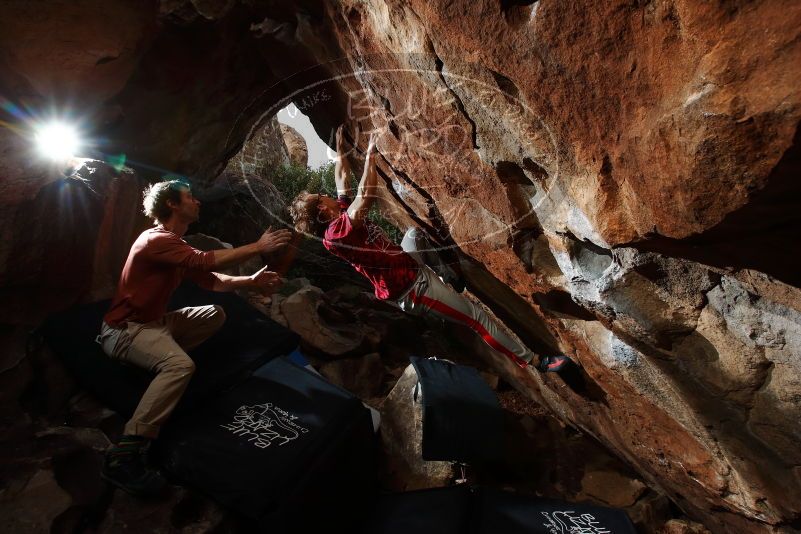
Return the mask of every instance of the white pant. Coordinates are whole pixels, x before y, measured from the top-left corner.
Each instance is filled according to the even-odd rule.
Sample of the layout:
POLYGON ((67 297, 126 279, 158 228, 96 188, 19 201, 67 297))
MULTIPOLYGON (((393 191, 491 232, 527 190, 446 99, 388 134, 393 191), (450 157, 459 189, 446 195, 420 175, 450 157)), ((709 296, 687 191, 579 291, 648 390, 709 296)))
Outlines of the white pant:
POLYGON ((406 231, 401 243, 401 248, 415 260, 419 265, 428 265, 447 283, 452 283, 460 278, 457 274, 447 263, 443 262, 422 230, 413 226, 406 231))
POLYGON ((534 356, 527 348, 507 335, 503 329, 478 306, 453 290, 445 284, 440 279, 432 270, 425 266, 421 266, 420 273, 409 291, 398 300, 398 305, 406 312, 419 315, 432 313, 449 321, 462 324, 472 329, 491 347, 509 358, 522 367, 526 366, 534 356))

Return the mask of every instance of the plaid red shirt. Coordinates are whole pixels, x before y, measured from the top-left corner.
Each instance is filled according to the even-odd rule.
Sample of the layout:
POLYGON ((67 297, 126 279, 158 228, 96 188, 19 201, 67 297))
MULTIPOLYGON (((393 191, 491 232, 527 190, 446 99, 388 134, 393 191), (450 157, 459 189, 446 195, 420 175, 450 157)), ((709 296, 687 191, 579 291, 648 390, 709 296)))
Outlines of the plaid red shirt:
POLYGON ((323 243, 327 250, 351 263, 355 270, 368 278, 374 287, 376 297, 383 300, 400 298, 411 286, 417 277, 420 268, 416 261, 388 239, 385 233, 373 221, 367 220, 359 227, 354 227, 346 211, 351 202, 348 197, 340 196, 338 200, 343 212, 329 224, 324 236, 323 243))

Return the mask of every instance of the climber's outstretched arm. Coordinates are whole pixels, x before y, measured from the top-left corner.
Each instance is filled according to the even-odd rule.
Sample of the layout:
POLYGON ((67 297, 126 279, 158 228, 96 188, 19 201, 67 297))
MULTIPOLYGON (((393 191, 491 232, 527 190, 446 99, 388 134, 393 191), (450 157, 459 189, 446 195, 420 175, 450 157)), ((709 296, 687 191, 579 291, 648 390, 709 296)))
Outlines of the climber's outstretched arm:
POLYGON ((354 226, 360 226, 364 222, 377 195, 376 149, 375 144, 375 134, 371 135, 366 155, 363 175, 359 184, 357 195, 348 209, 348 215, 354 226))
POLYGON ((335 161, 335 183, 338 196, 351 196, 352 192, 352 186, 351 177, 352 171, 346 153, 344 135, 344 125, 340 125, 336 133, 336 143, 337 157, 335 161))

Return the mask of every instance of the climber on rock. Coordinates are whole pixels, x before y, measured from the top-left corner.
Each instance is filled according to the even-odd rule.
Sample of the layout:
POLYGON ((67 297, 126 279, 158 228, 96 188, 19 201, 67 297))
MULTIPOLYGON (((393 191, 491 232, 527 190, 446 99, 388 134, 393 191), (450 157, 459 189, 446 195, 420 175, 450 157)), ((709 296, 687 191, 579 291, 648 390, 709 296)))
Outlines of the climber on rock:
POLYGON ((156 437, 183 394, 195 370, 194 361, 184 352, 199 345, 217 331, 226 319, 223 309, 216 305, 183 308, 170 312, 166 310, 169 297, 185 277, 207 289, 224 292, 248 287, 268 295, 280 284, 278 275, 265 267, 250 276, 232 276, 212 271, 235 265, 260 254, 273 252, 285 246, 291 238, 290 230, 266 231, 256 242, 236 248, 203 252, 192 247, 182 239, 190 223, 198 220, 200 202, 194 198, 188 184, 177 180, 152 184, 144 193, 144 213, 158 224, 143 232, 133 244, 123 269, 111 307, 105 316, 98 341, 108 357, 145 369, 155 375, 140 401, 119 442, 108 450, 102 468, 103 478, 134 495, 151 495, 161 492, 166 483, 160 474, 145 463, 146 446, 156 437))
MULTIPOLYGON (((483 309, 449 287, 426 265, 418 263, 412 256, 420 239, 406 237, 403 242, 406 250, 391 242, 380 228, 367 217, 377 193, 377 184, 375 135, 371 136, 367 150, 364 170, 355 199, 350 199, 351 172, 344 149, 343 127, 339 126, 336 143, 338 156, 335 165, 335 179, 338 198, 303 191, 291 202, 290 211, 297 231, 322 239, 327 250, 347 261, 373 284, 377 298, 396 302, 404 311, 414 314, 434 314, 446 320, 462 324, 472 329, 491 347, 522 367, 527 367, 536 356, 530 350, 507 334, 483 309)), ((536 368, 541 371, 558 372, 572 361, 564 355, 540 356, 536 368)))

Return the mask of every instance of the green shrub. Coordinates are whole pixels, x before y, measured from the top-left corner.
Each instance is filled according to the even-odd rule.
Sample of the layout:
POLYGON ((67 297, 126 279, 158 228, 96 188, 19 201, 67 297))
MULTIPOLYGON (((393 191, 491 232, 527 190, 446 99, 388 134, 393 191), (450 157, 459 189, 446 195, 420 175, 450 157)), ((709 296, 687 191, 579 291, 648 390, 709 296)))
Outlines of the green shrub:
POLYGON ((303 190, 315 193, 325 193, 333 196, 337 195, 334 177, 334 163, 330 162, 316 170, 292 164, 279 167, 275 170, 271 181, 281 194, 286 205, 303 190))

